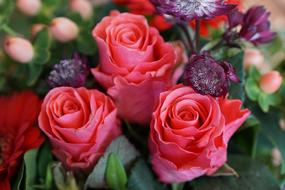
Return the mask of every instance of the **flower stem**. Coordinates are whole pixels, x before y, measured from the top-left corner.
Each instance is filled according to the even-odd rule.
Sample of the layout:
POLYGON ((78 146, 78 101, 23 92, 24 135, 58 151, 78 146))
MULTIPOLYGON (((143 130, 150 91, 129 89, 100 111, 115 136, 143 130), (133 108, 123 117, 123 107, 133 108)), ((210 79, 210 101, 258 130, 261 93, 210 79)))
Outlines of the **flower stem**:
POLYGON ((195 22, 195 33, 196 47, 196 51, 199 52, 200 50, 200 46, 199 48, 200 42, 200 31, 201 21, 197 19, 195 22))
POLYGON ((18 33, 16 32, 11 28, 7 25, 3 25, 2 28, 3 31, 7 34, 14 36, 18 36, 18 33))
POLYGON ((190 33, 190 32, 188 28, 188 23, 186 22, 182 22, 184 23, 180 23, 177 25, 181 28, 185 35, 187 39, 188 44, 190 49, 189 53, 189 57, 195 50, 194 44, 190 33))

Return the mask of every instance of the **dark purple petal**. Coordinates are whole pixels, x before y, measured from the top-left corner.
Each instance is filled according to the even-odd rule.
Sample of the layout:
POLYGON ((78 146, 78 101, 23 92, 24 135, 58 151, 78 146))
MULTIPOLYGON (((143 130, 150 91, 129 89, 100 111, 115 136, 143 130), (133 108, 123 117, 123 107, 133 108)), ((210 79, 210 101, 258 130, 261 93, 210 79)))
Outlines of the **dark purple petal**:
POLYGON ((229 28, 233 28, 237 26, 242 24, 243 22, 243 18, 244 16, 239 10, 235 9, 229 13, 228 16, 229 28))
POLYGON ((84 86, 89 71, 87 59, 86 57, 82 57, 81 58, 79 54, 74 54, 73 58, 68 60, 63 60, 59 62, 61 63, 56 64, 53 69, 50 73, 48 77, 48 83, 51 87, 68 86, 75 87, 79 87, 84 86))
POLYGON ((269 19, 270 13, 266 11, 266 9, 262 6, 254 6, 248 10, 244 16, 243 21, 242 27, 240 32, 239 35, 246 40, 251 42, 256 45, 269 42, 275 37, 275 33, 271 31, 270 27, 270 23, 269 19))
POLYGON ((224 96, 228 93, 229 85, 229 81, 239 82, 240 81, 236 74, 234 69, 232 65, 226 62, 219 62, 217 61, 209 55, 205 54, 201 55, 193 55, 185 69, 184 78, 184 84, 189 85, 197 92, 204 95, 210 95, 216 97, 224 96))

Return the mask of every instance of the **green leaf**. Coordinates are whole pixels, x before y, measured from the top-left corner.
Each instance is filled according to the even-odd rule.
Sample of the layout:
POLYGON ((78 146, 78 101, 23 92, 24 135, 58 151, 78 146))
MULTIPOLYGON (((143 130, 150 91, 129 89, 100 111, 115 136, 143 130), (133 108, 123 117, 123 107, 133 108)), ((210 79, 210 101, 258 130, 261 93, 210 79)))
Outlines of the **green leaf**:
POLYGON ((226 59, 227 62, 231 63, 234 67, 236 71, 237 76, 240 78, 241 82, 242 83, 231 83, 230 90, 230 97, 234 99, 239 99, 244 100, 245 96, 244 91, 243 85, 244 87, 245 78, 243 62, 243 58, 244 54, 245 53, 241 52, 231 57, 226 59))
POLYGON ((279 105, 277 104, 281 103, 281 97, 280 99, 279 95, 275 94, 266 94, 262 92, 260 94, 259 93, 258 102, 261 108, 264 112, 268 112, 270 107, 270 106, 279 105))
POLYGON ((280 190, 278 182, 271 173, 268 168, 254 160, 247 157, 235 155, 229 157, 229 164, 235 168, 239 174, 239 178, 231 176, 232 177, 202 177, 197 179, 192 182, 193 190, 280 190))
POLYGON ((108 158, 106 170, 106 181, 108 186, 113 189, 118 190, 125 190, 126 188, 127 180, 127 176, 124 168, 121 162, 117 156, 113 153, 111 153, 108 158))
POLYGON ((33 190, 35 189, 34 186, 36 184, 37 174, 37 161, 38 149, 34 149, 25 153, 24 157, 25 169, 25 189, 28 190, 33 190))
POLYGON ((249 78, 249 80, 248 78, 245 84, 245 88, 247 95, 250 99, 254 101, 258 100, 258 97, 261 92, 259 87, 258 87, 256 82, 253 78, 249 78))
POLYGON ((51 180, 49 175, 48 177, 50 170, 50 164, 53 160, 50 147, 48 143, 46 141, 41 147, 39 150, 38 159, 38 176, 41 181, 45 183, 43 184, 50 186, 52 179, 51 180), (49 181, 46 181, 47 180, 49 181))
POLYGON ((104 154, 100 159, 89 176, 88 177, 85 184, 85 188, 104 188, 107 186, 106 183, 105 178, 104 178, 109 154, 112 153, 116 154, 117 156, 121 161, 126 170, 128 171, 133 163, 139 155, 138 151, 134 148, 134 147, 128 140, 125 136, 119 136, 119 137, 112 141, 112 142, 106 150, 104 154))
POLYGON ((164 190, 168 189, 163 185, 157 182, 153 174, 147 165, 144 160, 140 159, 141 160, 138 160, 131 171, 128 182, 128 189, 135 190, 164 190))
POLYGON ((40 76, 43 70, 45 64, 49 61, 50 57, 50 38, 49 34, 47 30, 42 30, 37 36, 33 45, 34 46, 35 56, 33 60, 28 64, 29 71, 29 75, 27 81, 28 86, 31 86, 35 84, 40 76))
POLYGON ((269 113, 265 113, 257 106, 256 105, 247 103, 247 104, 254 115, 259 121, 260 122, 261 132, 269 139, 273 146, 279 148, 281 152, 283 160, 282 163, 282 173, 285 173, 285 147, 284 149, 285 141, 285 134, 283 130, 279 127, 280 112, 277 110, 272 109, 269 113))
POLYGON ((4 28, 6 24, 8 24, 10 18, 14 10, 15 6, 15 1, 13 0, 2 0, 0 4, 0 30, 4 28))

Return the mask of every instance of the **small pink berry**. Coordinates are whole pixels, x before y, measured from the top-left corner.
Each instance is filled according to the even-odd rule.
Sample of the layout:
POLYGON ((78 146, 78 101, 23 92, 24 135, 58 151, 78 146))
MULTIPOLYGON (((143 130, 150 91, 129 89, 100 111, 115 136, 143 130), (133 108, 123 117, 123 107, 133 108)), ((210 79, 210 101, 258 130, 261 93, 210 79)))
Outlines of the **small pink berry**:
POLYGON ((257 68, 261 68, 264 63, 264 57, 263 55, 259 50, 255 49, 247 49, 245 50, 244 59, 244 66, 247 71, 251 66, 255 66, 257 68))
POLYGON ((39 32, 45 28, 47 26, 43 24, 33 24, 31 29, 31 33, 32 37, 35 37, 37 34, 39 32))
POLYGON ((18 37, 7 37, 4 42, 4 49, 7 55, 14 60, 21 63, 27 63, 31 61, 33 59, 34 55, 34 50, 32 45, 28 40, 18 37))
POLYGON ((67 18, 63 17, 59 17, 53 19, 50 25, 50 30, 53 37, 57 40, 61 42, 68 42, 73 40, 77 38, 79 31, 79 29, 75 22, 67 18))
POLYGON ((86 0, 70 0, 69 2, 69 6, 72 11, 77 12, 80 14, 83 19, 87 20, 92 16, 93 10, 93 6, 90 1, 86 0))
POLYGON ((37 14, 40 10, 42 5, 41 0, 17 0, 16 5, 19 10, 24 14, 29 16, 33 16, 37 15, 37 14))
POLYGON ((271 71, 265 74, 260 78, 259 85, 263 92, 267 93, 268 94, 272 94, 279 90, 282 84, 282 77, 278 71, 271 71))

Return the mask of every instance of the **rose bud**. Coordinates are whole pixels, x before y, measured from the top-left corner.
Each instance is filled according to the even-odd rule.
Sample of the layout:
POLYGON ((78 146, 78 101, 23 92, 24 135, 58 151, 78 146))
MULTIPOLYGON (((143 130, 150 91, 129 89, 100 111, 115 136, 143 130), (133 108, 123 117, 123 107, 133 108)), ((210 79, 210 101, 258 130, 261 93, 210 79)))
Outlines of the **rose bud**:
POLYGON ((29 16, 33 16, 37 15, 37 14, 40 10, 42 5, 40 0, 17 0, 16 5, 19 10, 24 14, 29 16))
POLYGON ((251 66, 255 66, 257 68, 261 68, 264 62, 264 57, 262 53, 257 49, 246 49, 245 52, 244 57, 244 61, 243 59, 245 69, 248 70, 251 66))
POLYGON ((263 92, 267 93, 268 94, 272 94, 278 91, 280 88, 282 84, 282 77, 278 71, 271 71, 265 74, 260 78, 259 85, 263 92))
POLYGON ((279 127, 284 131, 285 131, 285 120, 284 119, 280 119, 279 123, 279 127))
POLYGON ((236 82, 240 82, 239 78, 238 78, 232 65, 226 62, 217 61, 209 55, 204 54, 202 55, 193 55, 190 59, 190 63, 186 66, 184 76, 184 84, 189 85, 197 92, 204 95, 209 95, 217 97, 224 96, 228 93, 229 87, 229 82, 231 81, 236 82))
POLYGON ((240 36, 246 40, 251 42, 256 45, 269 42, 272 41, 275 36, 275 33, 270 30, 270 24, 269 17, 270 13, 266 11, 266 9, 262 6, 254 6, 248 10, 244 16, 243 21, 242 27, 240 32, 240 36))
POLYGON ((273 148, 271 153, 272 159, 272 164, 277 167, 281 165, 282 161, 282 156, 280 150, 278 148, 274 148, 274 150, 273 148))
POLYGON ((27 63, 31 61, 33 59, 34 55, 34 50, 32 45, 28 40, 18 37, 7 37, 4 42, 4 49, 7 55, 14 60, 21 63, 27 63))
POLYGON ((45 28, 47 26, 43 24, 33 24, 31 29, 31 33, 32 37, 35 37, 37 34, 39 32, 45 28))
POLYGON ((176 0, 168 1, 155 0, 151 0, 151 1, 155 6, 156 7, 158 12, 162 14, 170 15, 186 21, 190 21, 194 19, 201 19, 214 18, 212 17, 223 15, 227 13, 236 7, 236 5, 229 4, 225 4, 224 1, 218 0, 203 0, 203 2, 202 3, 195 1, 176 0))
POLYGON ((88 20, 92 15, 93 11, 93 7, 90 1, 86 0, 70 0, 69 2, 69 6, 72 11, 77 12, 81 15, 82 18, 88 20))
POLYGON ((77 25, 71 20, 67 18, 63 17, 59 17, 53 19, 50 25, 50 30, 53 37, 57 40, 61 42, 68 42, 73 40, 77 38, 79 31, 79 29, 77 25))
POLYGON ((48 77, 48 84, 52 87, 66 86, 75 87, 79 87, 84 86, 89 70, 88 66, 87 59, 86 57, 80 57, 79 54, 74 54, 73 58, 68 60, 63 60, 59 62, 61 63, 54 65, 53 69, 50 73, 48 77))

